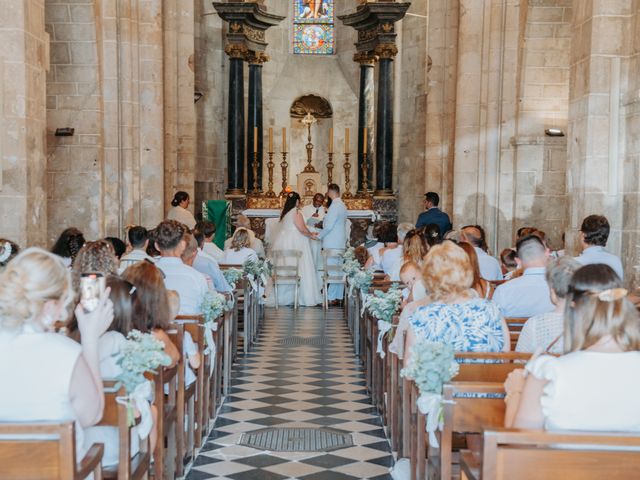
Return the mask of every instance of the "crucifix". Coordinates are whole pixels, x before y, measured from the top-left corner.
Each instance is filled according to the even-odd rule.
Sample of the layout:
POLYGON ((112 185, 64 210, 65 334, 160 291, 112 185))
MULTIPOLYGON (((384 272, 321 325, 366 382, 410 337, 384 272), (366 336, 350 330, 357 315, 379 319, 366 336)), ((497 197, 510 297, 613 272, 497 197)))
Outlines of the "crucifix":
POLYGON ((316 173, 316 171, 312 164, 312 157, 314 145, 311 141, 311 126, 316 123, 317 123, 317 119, 311 114, 311 111, 308 111, 306 116, 300 121, 307 126, 308 132, 308 143, 306 144, 307 158, 307 164, 302 172, 316 173))

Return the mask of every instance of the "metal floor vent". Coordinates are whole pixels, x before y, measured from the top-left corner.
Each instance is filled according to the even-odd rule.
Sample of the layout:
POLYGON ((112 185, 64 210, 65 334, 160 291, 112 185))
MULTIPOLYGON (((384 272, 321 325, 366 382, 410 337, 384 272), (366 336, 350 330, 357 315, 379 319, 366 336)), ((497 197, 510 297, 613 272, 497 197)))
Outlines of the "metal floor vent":
POLYGON ((281 452, 327 452, 353 446, 353 440, 350 433, 345 432, 325 427, 316 428, 294 427, 281 428, 273 427, 244 433, 241 438, 239 444, 245 446, 262 450, 281 452))
POLYGON ((321 346, 326 345, 330 343, 330 339, 324 336, 303 337, 297 336, 288 336, 290 337, 285 337, 279 340, 278 343, 285 346, 321 346))

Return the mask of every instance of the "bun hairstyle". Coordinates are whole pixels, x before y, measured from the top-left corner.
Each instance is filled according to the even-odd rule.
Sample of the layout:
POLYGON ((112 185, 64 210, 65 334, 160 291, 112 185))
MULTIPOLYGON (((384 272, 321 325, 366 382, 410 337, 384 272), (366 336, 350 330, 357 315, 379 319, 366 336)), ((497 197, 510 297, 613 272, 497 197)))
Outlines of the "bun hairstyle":
POLYGON ((640 323, 636 309, 627 298, 627 291, 622 286, 622 281, 609 266, 602 264, 591 264, 579 268, 574 274, 569 284, 565 314, 565 326, 564 337, 565 353, 589 348, 595 344, 604 337, 611 336, 623 351, 635 351, 640 350, 640 323))
POLYGON ((76 228, 66 228, 61 234, 54 245, 51 251, 55 254, 65 258, 69 258, 73 261, 75 260, 76 256, 82 247, 86 242, 82 232, 76 228))
POLYGON ((24 325, 35 324, 37 318, 40 314, 45 303, 50 300, 62 300, 68 305, 73 297, 70 273, 59 256, 39 248, 29 248, 17 255, 8 265, 0 277, 0 331, 19 331, 24 325))
POLYGON ((175 207, 179 205, 184 201, 189 199, 189 195, 187 192, 181 191, 177 191, 179 192, 176 192, 173 199, 171 203, 171 205, 175 207))
POLYGON ((286 194, 286 198, 280 218, 281 221, 288 212, 296 207, 297 203, 300 199, 300 195, 296 192, 290 192, 286 194))

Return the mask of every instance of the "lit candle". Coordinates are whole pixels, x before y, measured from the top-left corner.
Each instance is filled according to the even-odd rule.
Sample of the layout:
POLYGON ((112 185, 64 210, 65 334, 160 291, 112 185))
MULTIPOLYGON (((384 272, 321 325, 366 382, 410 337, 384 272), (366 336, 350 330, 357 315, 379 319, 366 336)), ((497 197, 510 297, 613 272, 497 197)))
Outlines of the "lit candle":
POLYGON ((286 146, 286 128, 283 128, 282 131, 282 152, 286 152, 287 151, 286 146))
POLYGON ((328 153, 333 153, 333 129, 331 126, 329 133, 329 149, 328 153))
POLYGON ((363 154, 366 154, 367 152, 367 143, 368 145, 367 136, 367 129, 368 128, 364 127, 363 132, 363 154))
POLYGON ((344 152, 345 154, 350 153, 349 150, 349 128, 345 128, 345 137, 344 152))
POLYGON ((273 152, 273 129, 271 128, 269 128, 269 152, 273 152))
POLYGON ((256 127, 254 127, 254 153, 257 153, 258 151, 258 128, 256 127))

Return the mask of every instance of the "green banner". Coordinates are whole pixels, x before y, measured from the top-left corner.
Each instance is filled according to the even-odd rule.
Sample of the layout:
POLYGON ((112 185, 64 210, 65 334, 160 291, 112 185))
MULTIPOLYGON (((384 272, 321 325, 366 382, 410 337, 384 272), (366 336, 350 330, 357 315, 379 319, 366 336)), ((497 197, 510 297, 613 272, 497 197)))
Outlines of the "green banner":
POLYGON ((220 249, 224 249, 224 243, 231 228, 231 203, 225 200, 211 200, 203 202, 203 217, 215 224, 216 230, 214 242, 220 249))

